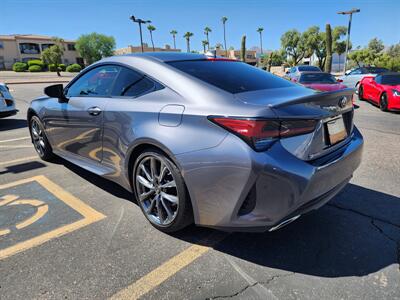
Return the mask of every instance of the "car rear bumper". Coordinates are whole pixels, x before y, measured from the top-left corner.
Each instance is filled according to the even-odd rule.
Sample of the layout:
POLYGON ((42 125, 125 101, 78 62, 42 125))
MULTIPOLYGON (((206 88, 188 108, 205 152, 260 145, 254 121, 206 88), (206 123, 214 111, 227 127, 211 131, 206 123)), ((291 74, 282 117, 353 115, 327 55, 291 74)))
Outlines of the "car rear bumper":
POLYGON ((341 191, 351 178, 354 171, 360 164, 362 155, 363 139, 359 131, 355 127, 352 136, 348 143, 333 153, 311 162, 304 161, 289 153, 280 143, 276 143, 266 152, 255 152, 235 136, 229 134, 222 143, 217 147, 196 152, 178 155, 178 159, 192 200, 196 224, 231 231, 265 231, 292 217, 303 214, 320 207, 341 191))

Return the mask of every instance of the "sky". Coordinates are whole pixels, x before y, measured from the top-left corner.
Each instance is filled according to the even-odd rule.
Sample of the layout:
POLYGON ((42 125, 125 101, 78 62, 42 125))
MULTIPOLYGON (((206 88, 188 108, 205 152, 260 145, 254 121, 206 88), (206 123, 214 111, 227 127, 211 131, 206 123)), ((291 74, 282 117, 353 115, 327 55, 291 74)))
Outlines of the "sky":
MULTIPOLYGON (((351 31, 352 46, 365 46, 371 38, 378 37, 387 45, 400 42, 400 0, 246 0, 185 0, 36 0, 0 0, 1 11, 0 34, 36 34, 56 36, 66 39, 76 39, 82 34, 94 32, 115 36, 117 48, 140 44, 138 26, 128 18, 132 15, 151 21, 157 30, 153 33, 155 46, 172 45, 172 38, 169 32, 173 29, 177 30, 177 48, 186 49, 184 33, 188 31, 195 33, 191 40, 191 49, 202 50, 201 41, 205 39, 203 32, 205 25, 211 28, 210 45, 223 42, 222 15, 229 19, 226 24, 227 46, 239 49, 242 35, 247 35, 247 48, 259 45, 259 36, 256 31, 258 27, 263 27, 263 48, 272 50, 280 48, 280 37, 286 31, 292 29, 303 31, 316 24, 324 31, 325 23, 330 23, 332 27, 342 25, 348 26, 348 16, 339 15, 335 12, 357 8, 361 9, 360 13, 354 15, 351 31)), ((144 34, 144 41, 150 43, 150 37, 146 28, 144 34)))

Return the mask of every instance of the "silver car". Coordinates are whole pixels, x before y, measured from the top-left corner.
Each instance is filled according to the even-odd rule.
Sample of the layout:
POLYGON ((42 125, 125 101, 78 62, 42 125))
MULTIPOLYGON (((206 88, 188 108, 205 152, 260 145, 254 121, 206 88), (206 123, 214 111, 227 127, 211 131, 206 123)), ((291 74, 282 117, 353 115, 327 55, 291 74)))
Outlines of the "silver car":
POLYGON ((64 88, 61 84, 45 88, 45 96, 32 101, 27 117, 34 146, 42 160, 51 160, 55 154, 94 173, 116 182, 133 193, 144 214, 153 226, 167 232, 176 231, 191 223, 226 230, 274 230, 293 221, 301 215, 322 206, 340 191, 348 182, 361 160, 363 138, 353 123, 352 90, 346 90, 328 93, 318 93, 241 62, 195 54, 173 53, 147 53, 106 58, 86 68, 64 88))
POLYGON ((3 83, 0 82, 0 118, 2 118, 14 115, 19 111, 16 108, 14 99, 11 94, 7 85, 3 83))
POLYGON ((377 74, 386 72, 390 71, 388 69, 375 67, 361 67, 346 71, 345 75, 338 77, 338 81, 341 82, 349 88, 355 88, 358 93, 358 87, 363 77, 367 76, 371 76, 375 77, 377 74))

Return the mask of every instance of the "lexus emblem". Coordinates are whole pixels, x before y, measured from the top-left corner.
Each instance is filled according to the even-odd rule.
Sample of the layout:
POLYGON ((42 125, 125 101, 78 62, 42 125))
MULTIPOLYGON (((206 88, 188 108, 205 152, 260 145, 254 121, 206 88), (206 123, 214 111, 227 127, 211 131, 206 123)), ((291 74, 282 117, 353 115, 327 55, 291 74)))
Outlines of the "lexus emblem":
POLYGON ((348 102, 348 98, 344 96, 345 97, 343 97, 339 100, 338 105, 341 109, 342 108, 346 107, 346 106, 348 102))

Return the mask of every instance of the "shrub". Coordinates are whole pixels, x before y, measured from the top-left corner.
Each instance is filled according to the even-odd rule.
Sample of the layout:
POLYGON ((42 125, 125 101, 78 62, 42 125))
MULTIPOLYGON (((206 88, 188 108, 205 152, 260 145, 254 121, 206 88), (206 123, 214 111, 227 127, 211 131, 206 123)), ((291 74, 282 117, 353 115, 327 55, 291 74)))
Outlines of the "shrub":
POLYGON ((14 63, 12 67, 13 71, 18 72, 22 72, 26 71, 28 66, 27 65, 26 63, 21 62, 17 62, 15 63, 14 63))
POLYGON ((41 60, 31 60, 29 61, 28 62, 28 67, 34 66, 35 65, 40 66, 41 69, 43 69, 45 65, 45 63, 41 60))
POLYGON ((41 66, 37 65, 32 65, 28 68, 29 72, 41 72, 42 70, 41 66))
POLYGON ((83 69, 82 68, 79 64, 73 64, 69 65, 66 69, 67 72, 79 72, 83 69))
MULTIPOLYGON (((56 72, 56 68, 54 64, 49 64, 48 69, 51 72, 56 72)), ((60 64, 58 65, 59 71, 65 71, 66 69, 66 65, 64 64, 60 64)))
POLYGON ((59 64, 59 67, 61 71, 66 71, 66 65, 64 64, 59 64))

